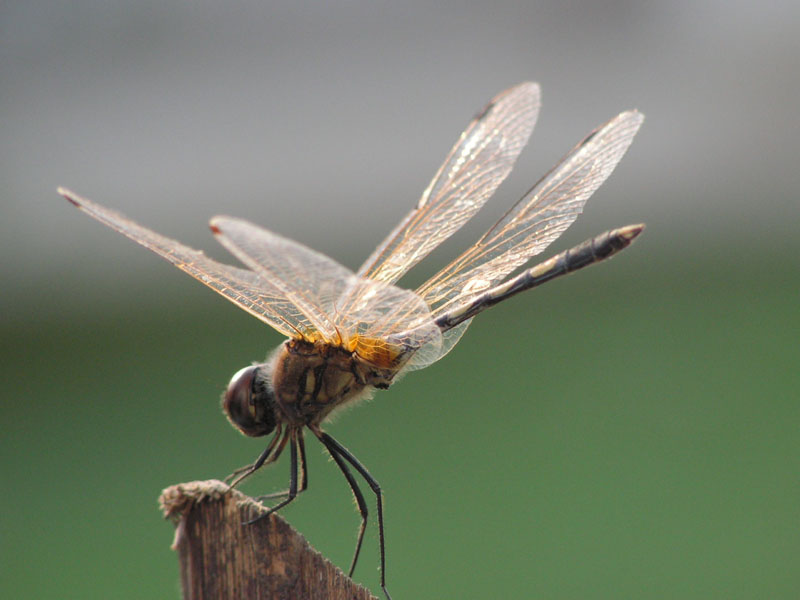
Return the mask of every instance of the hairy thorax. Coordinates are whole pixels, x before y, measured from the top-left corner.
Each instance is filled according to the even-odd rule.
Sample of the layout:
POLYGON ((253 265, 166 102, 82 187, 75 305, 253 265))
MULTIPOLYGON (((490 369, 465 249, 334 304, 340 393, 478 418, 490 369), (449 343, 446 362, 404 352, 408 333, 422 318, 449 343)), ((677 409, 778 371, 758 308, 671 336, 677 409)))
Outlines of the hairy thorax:
POLYGON ((294 425, 311 425, 321 423, 334 409, 368 395, 373 388, 387 389, 400 368, 400 354, 380 359, 381 364, 364 359, 356 352, 319 342, 315 343, 294 339, 286 342, 280 347, 273 363, 272 385, 277 405, 288 423, 294 425))

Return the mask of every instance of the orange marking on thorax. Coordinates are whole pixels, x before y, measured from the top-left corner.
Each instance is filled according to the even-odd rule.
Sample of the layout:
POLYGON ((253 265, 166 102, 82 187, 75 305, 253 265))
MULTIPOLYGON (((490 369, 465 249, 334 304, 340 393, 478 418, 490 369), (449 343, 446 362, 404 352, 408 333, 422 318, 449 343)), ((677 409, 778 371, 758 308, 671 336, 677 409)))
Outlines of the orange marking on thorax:
POLYGON ((380 368, 391 368, 396 366, 397 360, 400 356, 402 352, 402 348, 398 346, 389 344, 384 339, 355 336, 348 340, 347 350, 353 352, 366 361, 380 368))

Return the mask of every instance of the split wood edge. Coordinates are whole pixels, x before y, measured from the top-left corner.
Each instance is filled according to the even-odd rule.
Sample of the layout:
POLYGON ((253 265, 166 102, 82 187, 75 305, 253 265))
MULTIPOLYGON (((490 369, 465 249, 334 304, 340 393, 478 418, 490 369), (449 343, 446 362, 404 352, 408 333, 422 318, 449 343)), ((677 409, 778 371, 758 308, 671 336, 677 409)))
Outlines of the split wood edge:
POLYGON ((173 548, 179 555, 181 585, 184 600, 239 599, 353 600, 375 600, 368 590, 349 579, 341 570, 326 559, 283 519, 275 514, 248 525, 243 524, 268 510, 263 506, 217 479, 179 484, 164 489, 159 499, 161 510, 176 526, 173 548))

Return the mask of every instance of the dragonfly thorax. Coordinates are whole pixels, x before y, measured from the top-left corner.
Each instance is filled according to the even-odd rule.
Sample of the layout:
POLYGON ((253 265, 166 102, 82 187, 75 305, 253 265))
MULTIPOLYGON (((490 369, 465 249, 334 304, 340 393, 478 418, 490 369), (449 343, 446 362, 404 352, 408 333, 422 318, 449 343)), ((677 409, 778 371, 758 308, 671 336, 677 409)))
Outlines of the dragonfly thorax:
POLYGON ((285 341, 265 366, 270 372, 270 381, 279 420, 295 425, 313 425, 321 423, 334 409, 369 395, 374 388, 387 389, 398 371, 394 368, 383 368, 363 359, 356 353, 340 347, 319 342, 313 343, 296 339, 285 341))

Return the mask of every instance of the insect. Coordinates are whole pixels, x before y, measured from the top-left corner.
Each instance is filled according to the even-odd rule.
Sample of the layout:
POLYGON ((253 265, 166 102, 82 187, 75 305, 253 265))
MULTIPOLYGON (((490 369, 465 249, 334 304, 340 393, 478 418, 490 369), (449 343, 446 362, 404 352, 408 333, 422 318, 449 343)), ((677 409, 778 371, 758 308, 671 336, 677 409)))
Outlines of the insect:
POLYGON ((326 449, 347 480, 362 517, 349 573, 352 577, 360 553, 368 518, 367 504, 352 469, 362 476, 376 497, 382 588, 387 597, 383 503, 380 485, 354 455, 321 428, 324 421, 336 409, 389 387, 401 373, 422 368, 441 358, 457 343, 476 314, 522 291, 607 258, 627 247, 642 231, 645 225, 631 225, 605 232, 516 275, 510 275, 561 235, 580 213, 587 200, 616 167, 644 119, 638 111, 625 111, 591 132, 515 204, 486 234, 414 292, 394 285, 410 269, 475 215, 508 175, 534 127, 540 107, 540 88, 527 81, 499 94, 469 123, 415 206, 356 272, 305 246, 243 220, 224 216, 213 217, 209 226, 216 237, 247 269, 216 262, 200 252, 139 225, 122 215, 59 187, 59 193, 82 211, 156 253, 289 338, 263 363, 246 367, 235 373, 223 397, 223 408, 230 422, 247 436, 273 436, 256 461, 233 472, 231 487, 263 466, 276 461, 288 444, 291 457, 289 490, 268 496, 281 499, 260 519, 292 502, 307 486, 304 431, 307 427, 326 449))

